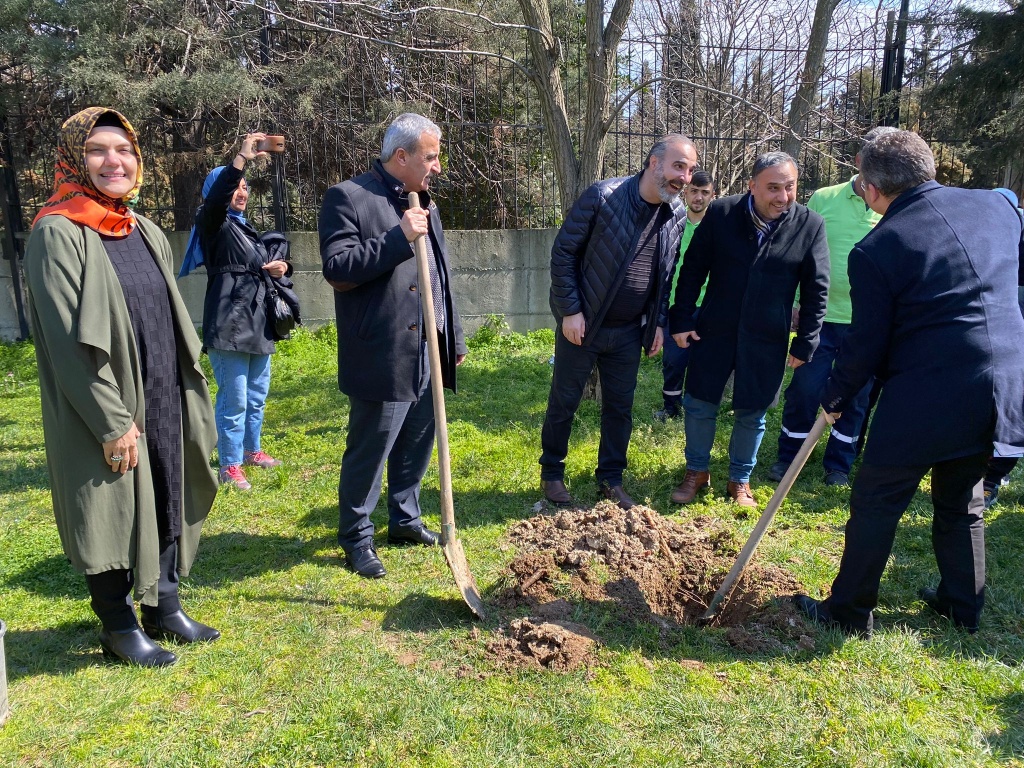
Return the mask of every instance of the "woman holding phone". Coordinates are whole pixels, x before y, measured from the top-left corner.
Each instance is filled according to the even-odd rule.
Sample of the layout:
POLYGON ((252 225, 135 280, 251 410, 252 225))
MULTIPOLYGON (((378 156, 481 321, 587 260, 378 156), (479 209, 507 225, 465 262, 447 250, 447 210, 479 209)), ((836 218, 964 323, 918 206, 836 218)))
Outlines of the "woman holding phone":
POLYGON ((265 133, 246 134, 230 165, 214 168, 206 178, 203 189, 204 202, 197 213, 181 274, 185 274, 199 264, 206 263, 208 282, 204 305, 203 338, 218 386, 215 404, 221 484, 247 491, 252 489, 242 466, 270 468, 282 463, 261 450, 261 434, 271 369, 270 356, 275 352, 275 339, 267 311, 264 272, 277 279, 290 274, 293 267, 285 260, 272 258, 244 214, 248 200, 248 189, 244 174, 247 163, 267 153, 258 147, 271 145, 265 133))

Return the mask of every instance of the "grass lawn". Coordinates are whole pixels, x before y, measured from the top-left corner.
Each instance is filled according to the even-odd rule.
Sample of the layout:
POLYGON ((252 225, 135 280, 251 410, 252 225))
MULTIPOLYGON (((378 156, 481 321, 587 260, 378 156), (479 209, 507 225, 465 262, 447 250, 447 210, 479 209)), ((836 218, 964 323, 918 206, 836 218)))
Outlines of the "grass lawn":
MULTIPOLYGON (((286 463, 282 469, 251 472, 252 494, 222 490, 206 526, 198 560, 182 591, 188 612, 223 631, 220 642, 201 647, 178 647, 179 663, 165 670, 141 670, 103 663, 84 581, 63 558, 51 512, 33 350, 29 344, 0 346, 0 617, 9 625, 5 643, 11 718, 0 729, 0 766, 530 766, 937 766, 1024 765, 1024 526, 1017 476, 988 520, 988 603, 978 635, 967 636, 932 614, 915 597, 918 586, 936 582, 926 481, 904 520, 883 585, 874 639, 864 641, 821 630, 814 649, 750 656, 731 648, 720 629, 624 624, 611 609, 568 594, 579 619, 600 626, 599 664, 576 672, 505 671, 486 654, 486 641, 503 617, 495 611, 478 625, 460 600, 440 550, 386 547, 383 504, 374 515, 387 579, 363 580, 343 569, 336 544, 338 467, 346 436, 347 400, 337 391, 334 329, 328 328, 282 343, 276 356, 263 447, 286 463)), ((485 600, 502 586, 502 572, 515 554, 504 539, 508 525, 532 514, 538 493, 539 436, 551 377, 552 333, 498 337, 484 332, 460 372, 460 392, 448 398, 456 515, 461 539, 485 600)), ((729 419, 724 417, 713 468, 716 496, 681 513, 667 502, 682 468, 683 424, 655 424, 650 415, 660 404, 660 360, 642 364, 626 490, 673 520, 701 514, 719 516, 745 538, 756 518, 739 516, 723 499, 729 419)), ((757 555, 790 570, 815 597, 827 590, 839 562, 848 491, 823 487, 818 449, 757 555)), ((580 499, 597 502, 593 476, 599 432, 598 405, 583 403, 574 430, 566 480, 580 499)), ((753 486, 762 506, 775 488, 765 475, 774 458, 781 409, 772 411, 753 486)), ((424 482, 423 506, 428 524, 438 527, 438 476, 433 465, 424 482)))

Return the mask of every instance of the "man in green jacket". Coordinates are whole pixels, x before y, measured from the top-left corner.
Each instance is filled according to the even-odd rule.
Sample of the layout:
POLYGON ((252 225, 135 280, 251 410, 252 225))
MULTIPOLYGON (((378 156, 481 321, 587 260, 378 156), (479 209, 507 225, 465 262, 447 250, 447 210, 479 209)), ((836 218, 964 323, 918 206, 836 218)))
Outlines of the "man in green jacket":
MULTIPOLYGON (((696 229, 716 195, 715 186, 711 174, 703 169, 695 170, 684 192, 687 218, 680 243, 679 256, 671 283, 670 305, 675 302, 675 287, 683 261, 683 257, 696 229)), ((664 422, 671 418, 678 418, 681 414, 683 385, 690 351, 679 347, 670 336, 666 335, 663 348, 663 408, 654 414, 658 421, 664 422)), ((698 307, 703 299, 706 283, 698 300, 698 307)))

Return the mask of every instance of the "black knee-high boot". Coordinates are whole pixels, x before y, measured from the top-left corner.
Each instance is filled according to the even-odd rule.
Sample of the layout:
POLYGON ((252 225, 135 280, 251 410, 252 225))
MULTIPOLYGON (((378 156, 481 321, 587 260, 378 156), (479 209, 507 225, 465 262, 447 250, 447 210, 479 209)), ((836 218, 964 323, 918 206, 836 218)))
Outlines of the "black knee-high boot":
POLYGON ((124 632, 139 627, 131 596, 132 589, 134 584, 132 571, 125 569, 114 569, 95 574, 86 575, 86 581, 91 597, 91 607, 101 622, 105 630, 112 632, 124 632))
POLYGON ((125 569, 115 569, 97 574, 87 575, 86 581, 91 597, 91 606, 103 625, 100 635, 100 641, 105 657, 143 666, 152 667, 171 665, 176 661, 176 656, 155 643, 140 629, 131 596, 134 581, 132 571, 125 569))
POLYGON ((182 609, 178 592, 179 581, 177 571, 177 539, 163 543, 160 555, 160 579, 158 585, 158 605, 154 607, 143 605, 142 610, 142 627, 151 638, 172 639, 182 643, 205 642, 213 641, 220 637, 220 631, 192 619, 182 609))

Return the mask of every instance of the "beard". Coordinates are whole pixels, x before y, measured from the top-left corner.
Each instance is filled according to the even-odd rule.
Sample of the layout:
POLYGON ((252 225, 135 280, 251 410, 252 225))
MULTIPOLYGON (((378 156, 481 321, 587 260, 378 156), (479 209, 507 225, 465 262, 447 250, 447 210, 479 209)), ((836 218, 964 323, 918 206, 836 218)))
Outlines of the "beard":
POLYGON ((679 198, 683 191, 682 185, 678 190, 673 189, 671 182, 667 177, 661 175, 658 181, 658 195, 663 203, 670 204, 679 198))

